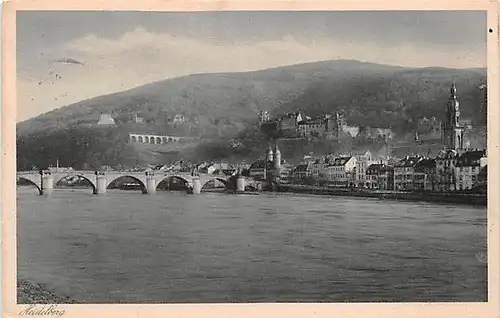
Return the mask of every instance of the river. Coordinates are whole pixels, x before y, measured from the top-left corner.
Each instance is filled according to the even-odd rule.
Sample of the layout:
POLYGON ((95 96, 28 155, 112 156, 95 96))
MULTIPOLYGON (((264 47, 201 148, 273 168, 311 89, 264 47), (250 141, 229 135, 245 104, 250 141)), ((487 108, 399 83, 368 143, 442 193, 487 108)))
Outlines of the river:
POLYGON ((40 283, 81 303, 270 302, 467 301, 487 301, 487 264, 481 259, 486 251, 486 208, 432 203, 387 201, 365 198, 352 198, 288 194, 232 195, 212 193, 189 195, 178 192, 159 192, 154 195, 144 195, 137 191, 110 190, 103 196, 92 195, 90 189, 57 190, 49 197, 39 196, 34 188, 18 187, 17 211, 18 247, 18 277, 40 283))

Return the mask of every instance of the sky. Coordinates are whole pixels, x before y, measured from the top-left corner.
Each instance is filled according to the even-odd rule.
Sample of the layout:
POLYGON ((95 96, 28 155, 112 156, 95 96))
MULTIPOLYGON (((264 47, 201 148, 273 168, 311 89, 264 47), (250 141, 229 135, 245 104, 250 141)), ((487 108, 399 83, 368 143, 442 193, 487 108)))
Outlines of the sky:
POLYGON ((17 13, 17 48, 18 122, 63 106, 100 95, 114 93, 160 80, 197 73, 250 71, 280 66, 325 60, 348 59, 412 67, 436 66, 458 68, 486 67, 486 12, 474 11, 380 11, 266 12, 128 12, 106 11, 97 12, 41 11, 29 11, 17 13))

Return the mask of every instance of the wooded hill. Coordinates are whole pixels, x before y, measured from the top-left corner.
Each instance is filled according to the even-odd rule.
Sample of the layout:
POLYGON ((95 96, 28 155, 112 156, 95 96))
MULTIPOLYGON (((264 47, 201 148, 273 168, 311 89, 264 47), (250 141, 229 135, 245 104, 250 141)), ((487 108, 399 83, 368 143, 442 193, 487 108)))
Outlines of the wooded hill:
POLYGON ((400 134, 411 131, 421 116, 443 118, 451 84, 455 80, 463 118, 469 118, 475 126, 485 125, 485 91, 479 87, 486 82, 485 69, 407 68, 346 60, 336 60, 303 64, 243 73, 198 74, 156 82, 126 91, 85 100, 47 113, 17 124, 19 168, 29 165, 44 166, 58 158, 63 165, 133 165, 145 160, 138 156, 136 149, 126 144, 128 132, 153 132, 188 136, 197 136, 206 140, 199 145, 198 150, 190 148, 188 155, 201 159, 215 155, 221 157, 236 152, 243 157, 253 157, 261 152, 266 136, 258 132, 257 115, 260 110, 269 110, 275 116, 291 111, 301 110, 310 117, 326 112, 342 111, 349 125, 363 125, 375 127, 390 127, 400 134), (105 129, 95 127, 101 113, 110 113, 115 119, 118 127, 105 129), (172 118, 177 114, 183 114, 187 121, 185 125, 173 125, 172 118), (228 146, 230 138, 242 140, 243 146, 237 150, 228 146), (132 123, 136 114, 145 119, 145 124, 139 125, 132 123))

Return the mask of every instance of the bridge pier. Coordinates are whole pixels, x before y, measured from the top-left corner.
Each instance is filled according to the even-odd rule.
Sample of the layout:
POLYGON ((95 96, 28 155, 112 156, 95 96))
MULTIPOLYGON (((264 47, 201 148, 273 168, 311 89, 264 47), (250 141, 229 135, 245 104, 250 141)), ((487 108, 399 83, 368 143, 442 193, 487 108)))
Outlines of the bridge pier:
POLYGON ((107 190, 107 179, 105 173, 105 172, 96 171, 96 186, 94 195, 95 194, 105 194, 107 190))
POLYGON ((195 176, 192 181, 193 183, 193 194, 200 194, 201 192, 201 187, 202 189, 201 183, 199 177, 195 176))
POLYGON ((51 171, 42 171, 41 174, 41 189, 40 194, 43 195, 49 195, 53 192, 54 186, 54 181, 53 177, 50 172, 51 171))
POLYGON ((244 192, 245 190, 245 180, 244 176, 240 175, 237 178, 236 187, 236 191, 239 192, 244 192))
POLYGON ((156 193, 156 181, 154 177, 154 173, 152 172, 146 172, 146 193, 148 194, 152 194, 156 193))

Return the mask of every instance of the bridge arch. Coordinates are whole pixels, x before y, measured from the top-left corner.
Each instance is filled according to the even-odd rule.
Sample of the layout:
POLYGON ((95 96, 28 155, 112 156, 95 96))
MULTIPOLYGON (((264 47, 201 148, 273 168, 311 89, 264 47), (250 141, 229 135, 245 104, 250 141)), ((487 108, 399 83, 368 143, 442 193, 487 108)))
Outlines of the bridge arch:
POLYGON ((222 178, 215 177, 208 180, 203 184, 201 188, 202 190, 211 182, 218 181, 222 183, 227 190, 228 186, 228 180, 226 180, 222 178))
POLYGON ((58 176, 54 178, 54 185, 56 185, 61 181, 64 179, 66 179, 72 177, 79 177, 87 181, 91 185, 93 192, 93 193, 97 193, 97 190, 95 182, 90 179, 89 177, 82 174, 67 174, 65 175, 58 175, 58 176))
POLYGON ((31 185, 35 186, 37 189, 40 195, 42 192, 41 187, 33 181, 27 178, 21 177, 17 178, 20 180, 26 181, 31 185))
POLYGON ((172 175, 173 176, 168 176, 159 180, 158 181, 156 187, 161 189, 160 184, 163 186, 166 182, 167 184, 167 186, 170 187, 170 184, 173 179, 179 180, 183 182, 187 189, 188 186, 189 188, 190 183, 184 178, 180 176, 172 175))
POLYGON ((130 175, 121 175, 119 176, 114 178, 107 181, 106 189, 107 189, 114 183, 121 179, 125 178, 129 178, 135 181, 139 184, 140 189, 142 192, 143 193, 147 193, 147 191, 146 186, 144 182, 138 178, 130 175))

